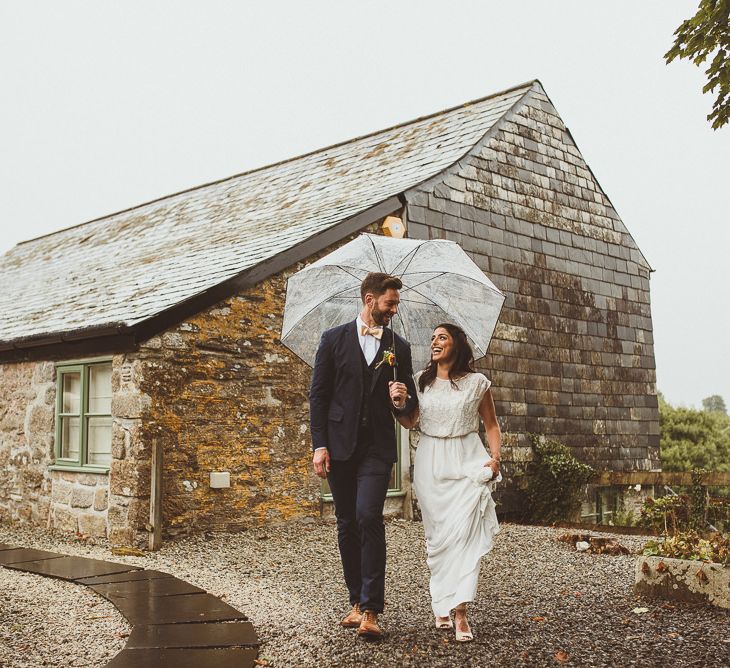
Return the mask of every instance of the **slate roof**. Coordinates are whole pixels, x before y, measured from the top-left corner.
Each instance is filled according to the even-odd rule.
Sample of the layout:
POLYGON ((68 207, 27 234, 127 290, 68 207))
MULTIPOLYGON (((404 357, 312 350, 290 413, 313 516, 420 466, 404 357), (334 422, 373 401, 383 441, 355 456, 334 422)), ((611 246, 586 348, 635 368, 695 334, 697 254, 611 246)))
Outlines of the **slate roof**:
POLYGON ((463 157, 508 110, 539 82, 530 82, 506 92, 270 166, 190 190, 17 245, 0 259, 0 345, 65 333, 93 332, 96 328, 131 327, 248 270, 287 249, 434 176, 463 157))

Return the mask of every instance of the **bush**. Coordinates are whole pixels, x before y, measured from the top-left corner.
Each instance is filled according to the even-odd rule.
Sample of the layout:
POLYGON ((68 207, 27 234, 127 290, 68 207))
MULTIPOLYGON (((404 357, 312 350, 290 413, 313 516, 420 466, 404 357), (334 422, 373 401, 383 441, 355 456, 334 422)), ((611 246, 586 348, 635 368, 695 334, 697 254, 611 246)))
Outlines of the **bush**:
POLYGON ((693 486, 686 488, 687 492, 674 496, 667 496, 656 499, 647 498, 641 510, 639 525, 655 529, 666 534, 675 534, 681 531, 694 530, 702 533, 708 529, 713 530, 726 531, 730 522, 730 499, 723 497, 712 497, 708 495, 708 489, 701 484, 703 469, 696 469, 692 472, 693 486))
POLYGON ((641 526, 657 530, 666 534, 670 533, 675 534, 679 531, 685 530, 689 527, 690 507, 688 495, 679 495, 677 496, 665 496, 657 499, 647 498, 641 510, 639 522, 641 526))
POLYGON ((704 538, 695 531, 680 532, 662 541, 651 541, 647 542, 643 551, 643 556, 662 556, 672 558, 695 560, 719 563, 730 567, 730 534, 714 533, 704 538))
POLYGON ((569 448, 558 441, 532 434, 530 438, 535 455, 534 460, 528 464, 525 473, 524 489, 529 518, 534 521, 551 522, 573 519, 580 509, 582 488, 595 476, 596 472, 591 466, 579 462, 572 454, 569 448))
POLYGON ((611 519, 608 524, 613 526, 626 527, 632 527, 637 526, 639 520, 635 515, 634 511, 630 509, 627 510, 623 508, 614 512, 611 519))
POLYGON ((721 497, 710 497, 708 502, 707 511, 707 515, 708 523, 716 527, 721 531, 726 531, 730 530, 730 499, 721 497))
POLYGON ((659 403, 661 439, 660 445, 662 468, 666 471, 687 471, 699 468, 720 472, 730 471, 730 417, 718 411, 701 411, 689 408, 672 406, 660 396, 659 403))

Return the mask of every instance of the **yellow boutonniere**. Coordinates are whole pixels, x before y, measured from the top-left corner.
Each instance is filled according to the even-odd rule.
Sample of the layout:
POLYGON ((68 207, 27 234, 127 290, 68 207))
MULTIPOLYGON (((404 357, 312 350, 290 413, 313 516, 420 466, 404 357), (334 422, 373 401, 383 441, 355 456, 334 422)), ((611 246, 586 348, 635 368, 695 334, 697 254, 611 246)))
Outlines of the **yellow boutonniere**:
POLYGON ((390 349, 384 351, 382 359, 378 363, 375 367, 375 369, 379 368, 384 363, 392 367, 396 365, 396 359, 395 352, 390 349))

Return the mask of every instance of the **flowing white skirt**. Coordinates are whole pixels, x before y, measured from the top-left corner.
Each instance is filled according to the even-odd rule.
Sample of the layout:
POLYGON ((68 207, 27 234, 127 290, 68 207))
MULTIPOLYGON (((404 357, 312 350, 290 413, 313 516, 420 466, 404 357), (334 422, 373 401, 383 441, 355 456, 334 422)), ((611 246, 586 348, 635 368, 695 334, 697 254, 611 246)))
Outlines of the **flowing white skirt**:
POLYGON ((460 603, 475 600, 481 557, 492 549, 495 536, 499 530, 492 490, 495 482, 501 481, 501 475, 494 481, 486 481, 484 465, 490 457, 476 432, 464 436, 451 438, 438 438, 421 434, 416 454, 414 469, 414 486, 421 510, 426 540, 427 563, 431 572, 430 587, 433 611, 436 616, 445 616, 460 603))

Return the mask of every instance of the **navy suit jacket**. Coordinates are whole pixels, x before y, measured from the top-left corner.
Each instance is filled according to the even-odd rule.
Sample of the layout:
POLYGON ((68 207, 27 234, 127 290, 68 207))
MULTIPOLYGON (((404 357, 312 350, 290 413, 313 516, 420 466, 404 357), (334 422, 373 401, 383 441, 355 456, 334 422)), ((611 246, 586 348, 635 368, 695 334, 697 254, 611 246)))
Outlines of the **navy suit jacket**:
POLYGON ((357 442, 363 391, 368 392, 371 431, 373 438, 370 452, 385 461, 396 462, 397 454, 394 415, 411 413, 419 404, 413 378, 412 361, 409 343, 385 327, 376 360, 382 360, 383 352, 390 347, 395 335, 395 344, 397 379, 407 385, 409 397, 403 409, 395 409, 390 400, 388 384, 393 378, 393 368, 384 363, 374 371, 370 388, 363 388, 363 355, 360 345, 355 321, 324 331, 317 351, 310 389, 310 413, 313 450, 322 447, 328 448, 331 458, 340 461, 348 460, 354 453, 357 442))

